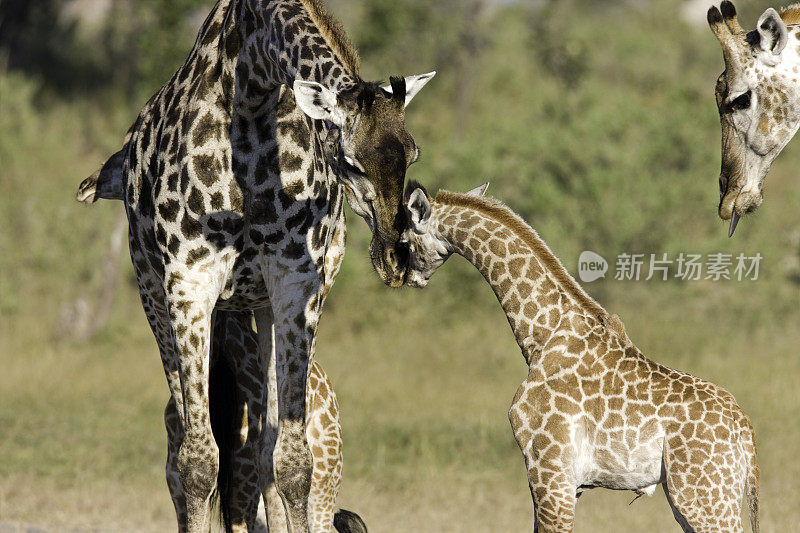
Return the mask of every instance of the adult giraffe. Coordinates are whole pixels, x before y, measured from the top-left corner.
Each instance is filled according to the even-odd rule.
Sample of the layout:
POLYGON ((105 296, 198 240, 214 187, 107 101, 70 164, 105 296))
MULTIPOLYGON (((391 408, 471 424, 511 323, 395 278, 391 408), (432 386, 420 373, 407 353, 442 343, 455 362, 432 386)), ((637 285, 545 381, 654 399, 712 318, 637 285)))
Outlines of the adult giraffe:
POLYGON ((769 7, 759 19, 755 30, 747 32, 739 25, 734 4, 726 0, 721 3, 720 8, 711 7, 707 14, 708 23, 722 46, 726 69, 717 80, 715 92, 722 128, 721 172, 719 178, 720 201, 718 211, 720 218, 730 221, 729 236, 732 236, 740 217, 755 211, 763 201, 763 184, 772 163, 800 126, 800 4, 793 4, 778 12, 769 7))
POLYGON ((369 255, 381 279, 390 286, 403 285, 407 261, 397 242, 404 221, 401 206, 405 170, 420 154, 404 125, 404 107, 434 74, 391 79, 391 88, 361 80, 357 55, 336 21, 327 14, 319 0, 219 0, 203 25, 188 59, 143 108, 131 129, 121 156, 131 255, 144 308, 158 345, 182 429, 169 443, 176 456, 175 467, 186 501, 186 531, 208 531, 209 503, 219 468, 218 449, 211 431, 208 405, 212 312, 254 311, 263 358, 271 348, 270 332, 275 331, 279 426, 274 455, 265 453, 258 462, 262 481, 274 477, 292 533, 308 531, 306 511, 312 464, 304 427, 307 368, 313 357, 320 309, 342 261, 344 228, 343 190, 353 210, 367 221, 373 234, 369 255), (333 137, 341 159, 331 166, 322 148, 333 137))
MULTIPOLYGON (((288 527, 284 508, 273 479, 267 479, 262 490, 257 465, 258 448, 268 454, 274 449, 278 425, 278 407, 276 385, 275 352, 271 350, 269 360, 264 360, 258 348, 259 338, 251 326, 251 312, 218 312, 212 316, 213 325, 209 385, 210 422, 219 451, 220 465, 217 484, 223 525, 230 532, 286 532, 288 527)), ((313 455, 312 477, 307 512, 312 531, 351 533, 366 532, 366 525, 356 513, 342 509, 334 513, 342 475, 342 440, 338 402, 331 383, 318 361, 314 360, 309 366, 306 395, 306 436, 313 455)), ((100 169, 81 183, 77 196, 78 201, 93 203, 99 199, 123 200, 122 150, 106 161, 100 169)), ((167 481, 180 527, 186 523, 185 497, 176 467, 177 451, 168 445, 166 468, 167 481)), ((169 443, 178 442, 182 427, 174 400, 170 398, 165 409, 164 418, 169 443)), ((334 242, 343 247, 344 235, 334 235, 334 242)), ((334 148, 326 141, 326 150, 334 148)))

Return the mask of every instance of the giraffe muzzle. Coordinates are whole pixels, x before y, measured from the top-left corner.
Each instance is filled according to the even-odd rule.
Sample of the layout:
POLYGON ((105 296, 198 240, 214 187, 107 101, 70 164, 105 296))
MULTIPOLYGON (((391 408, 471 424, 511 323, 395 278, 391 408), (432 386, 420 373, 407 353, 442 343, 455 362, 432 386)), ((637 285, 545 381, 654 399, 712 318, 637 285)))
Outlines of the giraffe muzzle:
POLYGON ((385 246, 374 237, 370 246, 370 254, 373 266, 383 282, 388 286, 395 288, 401 287, 405 283, 407 275, 409 255, 406 247, 401 243, 397 243, 393 245, 385 246))

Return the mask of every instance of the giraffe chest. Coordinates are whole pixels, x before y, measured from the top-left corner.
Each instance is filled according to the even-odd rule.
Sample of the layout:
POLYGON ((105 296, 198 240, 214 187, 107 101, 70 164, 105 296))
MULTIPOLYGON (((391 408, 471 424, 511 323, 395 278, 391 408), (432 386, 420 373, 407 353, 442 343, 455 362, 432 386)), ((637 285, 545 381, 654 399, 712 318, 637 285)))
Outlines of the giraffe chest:
POLYGON ((596 392, 584 398, 581 418, 572 431, 573 446, 576 451, 575 476, 579 486, 632 490, 650 494, 662 479, 662 462, 666 430, 664 420, 652 400, 650 380, 633 377, 639 374, 644 374, 647 366, 644 361, 633 361, 634 368, 619 373, 616 369, 601 374, 598 379, 584 380, 580 385, 581 389, 596 392), (643 365, 641 372, 637 372, 637 368, 643 365))
MULTIPOLYGON (((322 223, 306 232, 307 242, 312 242, 316 239, 325 239, 325 242, 318 242, 313 255, 297 241, 288 239, 285 244, 291 248, 296 248, 296 252, 288 251, 278 262, 283 264, 282 269, 290 271, 292 276, 311 277, 319 280, 323 286, 323 299, 335 280, 344 255, 344 218, 342 213, 340 218, 328 217, 322 223), (287 258, 297 252, 298 257, 294 260, 287 258)), ((270 304, 268 287, 266 281, 269 276, 265 269, 275 268, 276 258, 262 246, 251 245, 235 257, 217 301, 217 308, 225 310, 240 310, 264 307, 270 304)))

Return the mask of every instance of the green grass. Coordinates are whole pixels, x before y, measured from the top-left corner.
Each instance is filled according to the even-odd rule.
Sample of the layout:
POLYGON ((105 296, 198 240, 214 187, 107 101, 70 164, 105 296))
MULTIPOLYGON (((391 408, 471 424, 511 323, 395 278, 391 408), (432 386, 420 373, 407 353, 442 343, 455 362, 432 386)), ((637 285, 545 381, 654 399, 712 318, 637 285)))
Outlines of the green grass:
MULTIPOLYGON (((320 328, 319 357, 335 385, 340 400, 345 441, 345 481, 339 505, 359 511, 376 531, 523 531, 529 529, 531 510, 522 461, 506 419, 506 408, 527 371, 500 309, 480 276, 460 259, 451 260, 424 291, 383 289, 375 278, 358 275, 370 269, 365 253, 366 233, 360 220, 351 220, 352 234, 345 274, 334 288, 320 328), (474 296, 468 305, 451 296, 454 285, 474 296), (357 304, 369 299, 369 310, 357 304)), ((163 480, 165 438, 161 416, 167 393, 155 346, 130 283, 122 285, 108 330, 85 343, 57 340, 33 324, 53 324, 53 313, 29 301, 30 315, 22 313, 5 320, 0 344, 4 369, 0 377, 0 516, 4 521, 36 523, 56 529, 104 524, 112 529, 161 530, 172 526, 171 506, 163 480)), ((650 357, 717 382, 733 392, 756 426, 762 475, 762 521, 765 530, 793 530, 800 519, 795 503, 800 500, 800 468, 790 443, 800 440, 796 414, 800 407, 797 311, 784 311, 798 296, 796 287, 785 285, 779 292, 787 304, 774 300, 768 286, 729 283, 682 286, 658 282, 607 282, 604 303, 624 318, 630 336, 650 357)), ((628 506, 633 495, 597 490, 579 500, 577 522, 580 531, 675 531, 677 527, 660 492, 628 506)), ((783 218, 766 214, 746 227, 752 231, 783 218)), ((788 212, 777 197, 770 212, 788 212)))
MULTIPOLYGON (((506 408, 527 370, 490 292, 479 290, 476 304, 448 310, 449 316, 439 322, 427 309, 440 307, 445 280, 434 278, 429 290, 375 291, 371 284, 337 283, 321 326, 318 357, 330 375, 340 399, 345 440, 345 481, 339 505, 359 511, 376 531, 524 531, 529 527, 531 510, 522 461, 506 419, 506 408), (354 303, 371 297, 376 316, 362 318, 354 303)), ((18 323, 15 336, 2 338, 4 370, 0 377, 0 515, 3 521, 31 522, 55 528, 107 525, 113 529, 160 530, 171 526, 171 508, 162 473, 165 440, 161 416, 167 393, 156 350, 131 287, 123 288, 108 332, 85 343, 57 342, 18 323)), ((733 392, 756 426, 762 475, 762 521, 765 530, 792 530, 800 519, 795 503, 800 500, 799 469, 791 443, 800 439, 796 416, 800 401, 795 377, 800 375, 796 315, 752 328, 736 317, 737 310, 714 309, 714 294, 686 296, 672 287, 652 284, 615 293, 612 310, 624 316, 630 337, 653 358, 713 380, 733 392)), ((627 505, 632 495, 597 490, 579 500, 577 524, 581 531, 675 531, 677 527, 661 494, 627 505)), ((368 266, 356 243, 345 260, 368 266)), ((468 272, 463 284, 483 283, 477 272, 468 272)))

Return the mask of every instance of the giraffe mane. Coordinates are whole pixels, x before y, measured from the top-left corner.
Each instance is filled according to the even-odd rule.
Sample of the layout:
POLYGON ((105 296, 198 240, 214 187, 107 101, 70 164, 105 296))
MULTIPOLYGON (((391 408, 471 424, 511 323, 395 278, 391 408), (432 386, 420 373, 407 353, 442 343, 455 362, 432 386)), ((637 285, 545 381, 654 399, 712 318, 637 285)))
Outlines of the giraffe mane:
POLYGON ((784 23, 788 25, 793 24, 800 24, 800 3, 794 3, 781 9, 779 14, 784 23))
POLYGON ((434 201, 441 204, 464 207, 477 211, 493 220, 502 224, 523 240, 561 285, 583 308, 591 312, 605 326, 609 325, 609 313, 597 302, 591 298, 563 266, 560 261, 532 228, 518 215, 499 201, 491 198, 479 197, 439 190, 434 201))
POLYGON ((340 60, 351 75, 360 78, 360 59, 355 48, 347 36, 340 22, 329 13, 323 4, 322 0, 300 0, 305 7, 310 17, 317 28, 338 59, 340 60))

